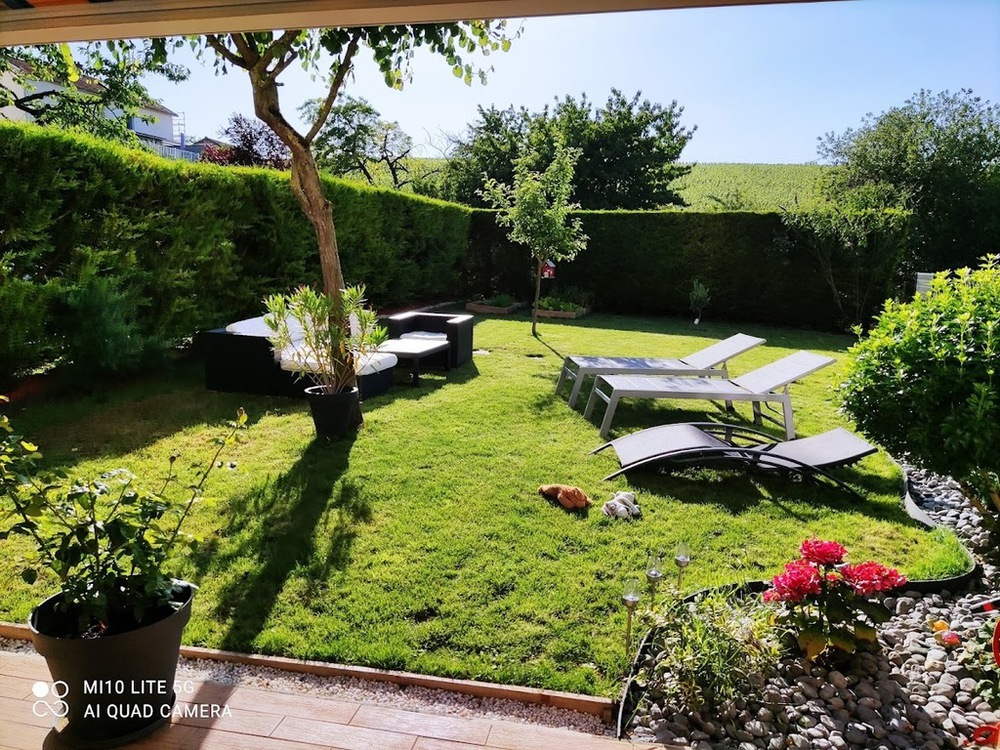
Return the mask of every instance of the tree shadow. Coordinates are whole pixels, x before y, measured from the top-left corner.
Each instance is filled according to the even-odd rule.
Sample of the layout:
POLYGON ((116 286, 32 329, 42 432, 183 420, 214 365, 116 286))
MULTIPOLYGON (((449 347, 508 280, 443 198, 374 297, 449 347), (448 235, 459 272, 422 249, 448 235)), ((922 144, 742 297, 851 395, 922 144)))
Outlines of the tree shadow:
POLYGON ((220 534, 222 539, 200 549, 195 560, 201 575, 210 575, 213 569, 226 570, 237 560, 252 573, 229 581, 218 595, 213 617, 230 625, 222 640, 221 648, 231 650, 246 650, 264 629, 277 600, 293 572, 304 577, 311 596, 321 592, 333 571, 346 569, 349 563, 357 525, 371 521, 371 508, 354 483, 340 481, 346 469, 354 439, 346 438, 331 445, 314 440, 291 469, 231 502, 228 522, 220 534), (225 540, 241 539, 230 547, 225 540))

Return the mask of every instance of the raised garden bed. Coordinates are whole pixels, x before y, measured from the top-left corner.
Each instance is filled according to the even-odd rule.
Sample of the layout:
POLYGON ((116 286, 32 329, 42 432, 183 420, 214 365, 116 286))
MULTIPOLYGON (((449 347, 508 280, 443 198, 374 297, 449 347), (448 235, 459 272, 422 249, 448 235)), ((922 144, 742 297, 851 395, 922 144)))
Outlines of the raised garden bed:
POLYGON ((509 314, 523 307, 523 303, 517 302, 507 306, 500 306, 492 305, 486 300, 467 302, 465 307, 466 311, 479 314, 487 314, 502 315, 509 314))

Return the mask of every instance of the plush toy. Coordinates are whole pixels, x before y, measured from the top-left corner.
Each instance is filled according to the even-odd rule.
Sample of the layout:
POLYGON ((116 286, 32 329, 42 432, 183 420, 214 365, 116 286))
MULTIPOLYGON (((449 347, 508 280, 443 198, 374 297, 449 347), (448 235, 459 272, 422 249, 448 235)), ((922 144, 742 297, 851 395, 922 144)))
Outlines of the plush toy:
POLYGON ((545 497, 556 500, 565 508, 569 510, 575 510, 585 508, 591 504, 590 499, 580 488, 557 484, 551 485, 543 485, 538 488, 538 492, 545 497))

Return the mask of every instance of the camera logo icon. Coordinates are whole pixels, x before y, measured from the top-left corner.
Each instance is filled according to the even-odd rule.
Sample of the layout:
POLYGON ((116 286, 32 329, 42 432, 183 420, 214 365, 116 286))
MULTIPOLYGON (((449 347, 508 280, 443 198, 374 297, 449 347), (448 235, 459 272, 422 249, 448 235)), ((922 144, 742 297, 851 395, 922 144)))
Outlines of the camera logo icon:
POLYGON ((68 703, 63 699, 69 694, 69 688, 66 682, 59 680, 50 684, 44 681, 36 681, 32 688, 33 695, 37 698, 32 707, 33 714, 40 719, 50 715, 54 718, 65 718, 69 712, 68 703))

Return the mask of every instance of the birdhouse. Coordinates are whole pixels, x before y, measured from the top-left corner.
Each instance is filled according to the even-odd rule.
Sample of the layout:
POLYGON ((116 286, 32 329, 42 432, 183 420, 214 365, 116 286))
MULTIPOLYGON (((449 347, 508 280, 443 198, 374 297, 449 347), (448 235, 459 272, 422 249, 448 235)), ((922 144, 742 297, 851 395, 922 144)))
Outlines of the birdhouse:
POLYGON ((554 278, 556 268, 555 263, 550 260, 547 260, 542 264, 541 275, 542 278, 554 278))

